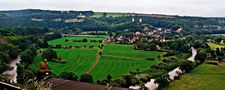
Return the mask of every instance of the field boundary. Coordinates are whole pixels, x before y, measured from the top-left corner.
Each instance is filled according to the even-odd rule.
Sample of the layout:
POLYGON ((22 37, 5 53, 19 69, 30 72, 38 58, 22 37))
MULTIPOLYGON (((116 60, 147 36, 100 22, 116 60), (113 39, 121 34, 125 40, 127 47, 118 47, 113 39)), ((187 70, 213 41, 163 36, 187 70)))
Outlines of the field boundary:
POLYGON ((104 46, 103 44, 105 41, 104 39, 102 43, 101 43, 97 53, 96 56, 96 63, 93 65, 92 66, 85 74, 89 74, 97 65, 99 62, 99 60, 101 56, 99 53, 99 52, 103 52, 104 46), (103 46, 101 47, 102 44, 103 46))
POLYGON ((142 60, 142 58, 134 58, 130 57, 120 56, 108 55, 102 55, 102 56, 115 58, 127 59, 134 60, 142 60))

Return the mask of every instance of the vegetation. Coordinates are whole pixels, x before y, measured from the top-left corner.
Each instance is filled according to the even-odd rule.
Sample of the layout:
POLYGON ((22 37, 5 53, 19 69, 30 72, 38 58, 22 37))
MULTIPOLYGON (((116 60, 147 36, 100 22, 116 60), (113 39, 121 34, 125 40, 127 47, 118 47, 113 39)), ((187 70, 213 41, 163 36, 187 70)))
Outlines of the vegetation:
POLYGON ((221 48, 225 48, 225 45, 218 44, 210 42, 206 43, 209 45, 211 49, 221 48))
MULTIPOLYGON (((181 71, 185 72, 184 76, 179 75, 174 79, 182 79, 174 82, 175 83, 174 87, 176 88, 187 89, 187 88, 182 87, 192 82, 197 86, 188 87, 188 89, 208 89, 207 86, 211 89, 218 89, 210 86, 211 84, 222 88, 223 65, 225 56, 224 35, 214 35, 218 33, 223 34, 224 32, 224 18, 185 17, 164 15, 164 16, 147 14, 145 15, 140 14, 118 13, 95 13, 91 11, 70 11, 66 12, 43 10, 31 10, 9 11, 0 11, 0 74, 7 70, 12 70, 10 63, 17 58, 21 57, 21 63, 17 65, 17 72, 18 74, 17 79, 19 86, 27 86, 29 80, 32 80, 37 77, 38 81, 42 81, 43 77, 56 77, 64 79, 77 80, 82 82, 102 84, 105 85, 123 87, 127 88, 130 86, 140 85, 142 89, 145 89, 144 84, 154 78, 159 85, 159 89, 167 87, 171 83, 168 73, 178 67, 180 67, 181 71), (191 56, 192 48, 197 49, 197 54, 194 58, 195 62, 185 60, 191 56), (211 81, 217 85, 208 83, 203 85, 201 80, 211 81), (43 69, 43 72, 47 71, 47 73, 40 73, 39 67, 43 69), (206 59, 208 63, 213 65, 204 64, 206 59), (44 59, 48 59, 48 62, 42 62, 44 59), (76 21, 70 22, 73 18, 76 21), (215 81, 210 79, 211 77, 215 79, 215 81)), ((10 82, 5 76, 0 75, 0 81, 10 82)), ((30 83, 35 83, 35 81, 30 83)))
POLYGON ((165 90, 172 90, 176 89, 183 90, 191 90, 195 89, 202 90, 211 90, 224 89, 224 81, 225 75, 224 77, 225 68, 224 66, 220 66, 207 64, 202 64, 195 69, 189 73, 185 74, 186 75, 181 76, 180 80, 177 80, 173 82, 167 87, 166 86, 165 90))
POLYGON ((60 74, 60 78, 64 79, 77 81, 78 80, 78 76, 72 72, 63 72, 60 74))
MULTIPOLYGON (((97 50, 86 50, 74 49, 70 50, 66 49, 52 49, 57 52, 58 57, 61 58, 67 62, 68 63, 64 63, 50 62, 48 63, 49 67, 53 73, 54 73, 58 76, 63 72, 71 72, 75 73, 79 76, 85 73, 86 73, 91 66, 95 63, 95 61, 97 50)), ((39 64, 44 58, 41 57, 41 55, 37 55, 35 58, 34 63, 33 61, 32 68, 34 68, 36 70, 40 69, 39 68, 39 64)))

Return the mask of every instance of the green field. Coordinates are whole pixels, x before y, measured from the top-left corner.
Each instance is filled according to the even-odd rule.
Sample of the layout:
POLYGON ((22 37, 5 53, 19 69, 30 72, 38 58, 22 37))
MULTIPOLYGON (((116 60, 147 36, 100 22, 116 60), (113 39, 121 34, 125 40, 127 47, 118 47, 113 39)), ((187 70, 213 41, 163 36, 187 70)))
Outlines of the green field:
MULTIPOLYGON (((129 13, 118 13, 114 12, 116 13, 112 12, 105 12, 107 13, 107 17, 114 17, 127 16, 131 14, 129 13)), ((91 17, 96 17, 97 18, 102 17, 104 12, 95 12, 93 16, 91 17)))
POLYGON ((98 42, 90 42, 90 40, 103 40, 106 38, 94 38, 80 37, 64 37, 62 38, 61 38, 49 41, 48 44, 51 45, 58 45, 59 44, 63 46, 82 46, 84 45, 89 46, 93 46, 91 45, 95 46, 99 46, 100 43, 98 42), (73 42, 73 40, 83 40, 85 38, 89 41, 87 42, 73 42), (65 42, 65 40, 69 40, 69 42, 65 42))
POLYGON ((135 71, 136 69, 140 69, 141 71, 146 69, 150 67, 149 66, 158 62, 159 61, 150 61, 144 60, 148 57, 156 58, 162 53, 151 51, 153 52, 141 51, 133 50, 133 46, 129 45, 114 45, 106 44, 103 51, 103 55, 100 60, 98 65, 93 69, 91 73, 94 76, 94 80, 100 80, 104 79, 109 73, 113 78, 117 78, 119 77, 123 74, 128 73, 131 71, 135 71))
POLYGON ((225 46, 225 45, 221 45, 210 42, 206 43, 209 45, 211 49, 222 48, 224 48, 225 46))
POLYGON ((191 72, 183 75, 184 76, 181 76, 180 80, 173 81, 169 86, 170 87, 165 88, 165 90, 225 90, 225 68, 224 66, 220 66, 205 64, 203 64, 199 66, 191 72))
MULTIPOLYGON (((56 51, 60 58, 61 58, 67 61, 68 62, 64 64, 60 63, 53 62, 49 62, 49 68, 57 75, 58 75, 62 72, 66 71, 71 72, 71 71, 79 75, 79 76, 85 73, 95 62, 95 61, 97 50, 84 50, 68 49, 53 49, 56 51)), ((35 61, 34 59, 33 65, 32 67, 36 70, 40 69, 39 68, 39 64, 42 59, 40 55, 38 55, 37 57, 36 55, 35 61)))
MULTIPOLYGON (((113 78, 113 79, 117 78, 124 74, 131 72, 129 71, 134 71, 137 69, 142 70, 140 71, 147 69, 150 65, 160 62, 158 61, 149 61, 145 59, 148 58, 157 58, 161 53, 162 52, 150 51, 145 51, 133 50, 133 46, 131 45, 108 44, 107 44, 104 44, 103 54, 99 60, 99 62, 97 65, 90 73, 94 77, 94 81, 105 79, 105 78, 109 73, 113 78)), ((57 75, 58 75, 62 72, 66 71, 71 72, 71 71, 80 76, 81 75, 85 73, 96 63, 96 59, 97 49, 81 48, 78 48, 74 49, 54 49, 57 53, 60 58, 67 61, 65 64, 53 62, 49 62, 49 68, 57 75)), ((65 39, 71 40, 78 39, 82 39, 84 38, 70 37, 67 37, 63 38, 52 40, 48 42, 51 46, 52 45, 60 44, 64 46, 73 45, 82 45, 84 44, 88 46, 89 45, 95 45, 97 46, 101 43, 85 42, 87 43, 79 42, 65 42, 65 39)), ((40 61, 42 60, 41 55, 37 55, 36 58, 33 63, 32 67, 36 70, 38 70, 40 61)), ((93 39, 98 40, 102 40, 105 38, 86 38, 89 40, 93 39)))

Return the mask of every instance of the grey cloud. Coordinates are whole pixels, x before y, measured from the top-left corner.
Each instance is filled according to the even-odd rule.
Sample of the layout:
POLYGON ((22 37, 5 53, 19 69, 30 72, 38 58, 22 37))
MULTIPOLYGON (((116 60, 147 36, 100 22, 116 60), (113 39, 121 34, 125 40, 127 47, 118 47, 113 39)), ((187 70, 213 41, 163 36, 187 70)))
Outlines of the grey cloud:
POLYGON ((91 10, 105 12, 130 12, 149 13, 154 13, 165 14, 176 15, 197 16, 217 16, 224 17, 225 15, 225 8, 223 4, 225 3, 225 0, 1 0, 0 3, 0 10, 11 10, 31 8, 36 9, 40 9, 61 10, 91 10))

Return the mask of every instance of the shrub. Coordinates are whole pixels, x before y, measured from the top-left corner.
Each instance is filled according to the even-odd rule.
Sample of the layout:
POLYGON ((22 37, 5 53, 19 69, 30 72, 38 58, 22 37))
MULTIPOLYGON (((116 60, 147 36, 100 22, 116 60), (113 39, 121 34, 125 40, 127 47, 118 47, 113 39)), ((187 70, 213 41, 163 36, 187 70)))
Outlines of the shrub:
POLYGON ((63 72, 60 74, 60 78, 71 80, 73 80, 77 81, 78 77, 77 75, 72 72, 63 72))
POLYGON ((83 74, 80 78, 79 82, 80 81, 82 82, 93 83, 93 79, 92 75, 88 74, 83 74))
POLYGON ((146 60, 154 61, 156 59, 152 58, 146 58, 146 60))

